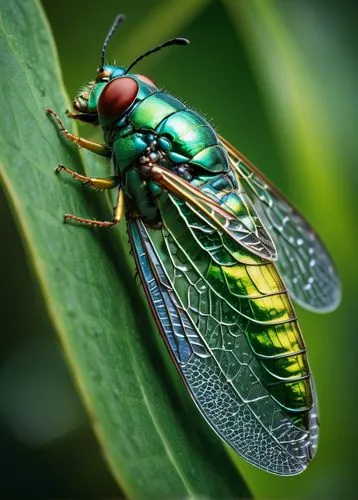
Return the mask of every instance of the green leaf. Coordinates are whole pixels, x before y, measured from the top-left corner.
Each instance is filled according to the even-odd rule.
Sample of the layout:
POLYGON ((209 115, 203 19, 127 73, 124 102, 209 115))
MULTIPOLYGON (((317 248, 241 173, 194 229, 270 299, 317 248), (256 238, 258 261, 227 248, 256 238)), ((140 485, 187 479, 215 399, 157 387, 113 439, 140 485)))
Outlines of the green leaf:
MULTIPOLYGON (((0 169, 2 180, 32 266, 40 285, 47 310, 58 333, 72 373, 110 468, 126 495, 132 498, 180 498, 197 496, 219 498, 248 497, 249 493, 221 442, 211 431, 180 385, 173 367, 167 368, 168 355, 155 345, 158 337, 128 260, 124 231, 102 231, 62 224, 63 212, 98 218, 110 218, 110 212, 100 193, 88 193, 70 179, 55 178, 53 170, 57 163, 82 171, 80 154, 59 136, 57 128, 45 114, 45 108, 51 107, 63 116, 67 105, 59 71, 57 57, 45 18, 37 1, 11 2, 0 0, 0 60, 2 69, 2 83, 0 89, 0 169)), ((66 126, 71 127, 69 121, 65 119, 66 126)))

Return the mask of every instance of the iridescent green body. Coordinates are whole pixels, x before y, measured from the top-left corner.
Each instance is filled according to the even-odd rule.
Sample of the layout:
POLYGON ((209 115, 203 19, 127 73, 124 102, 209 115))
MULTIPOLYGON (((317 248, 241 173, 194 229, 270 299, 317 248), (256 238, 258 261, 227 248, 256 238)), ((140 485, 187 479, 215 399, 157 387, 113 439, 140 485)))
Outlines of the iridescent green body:
MULTIPOLYGON (((292 305, 274 264, 244 248, 217 230, 186 203, 141 176, 137 167, 139 159, 155 143, 157 153, 161 155, 161 164, 171 170, 182 164, 190 165, 190 183, 241 219, 252 232, 260 223, 247 195, 243 190, 238 177, 232 170, 227 153, 214 130, 204 118, 170 95, 138 80, 134 74, 126 76, 137 80, 140 87, 136 100, 124 115, 114 120, 100 119, 107 144, 112 147, 115 171, 121 176, 124 192, 146 225, 152 248, 180 306, 186 313, 187 319, 200 334, 194 341, 184 334, 164 334, 190 390, 201 409, 206 406, 205 414, 217 431, 230 442, 227 432, 237 434, 237 450, 243 447, 243 432, 255 436, 256 418, 262 423, 271 437, 261 436, 262 442, 255 441, 256 452, 251 453, 250 460, 256 464, 273 461, 272 450, 275 449, 275 469, 279 473, 299 471, 301 466, 296 456, 291 460, 297 465, 289 464, 289 452, 268 445, 268 441, 298 439, 302 446, 301 455, 313 454, 310 443, 315 447, 315 437, 308 431, 317 414, 313 409, 314 393, 305 348, 292 305), (206 393, 215 377, 219 377, 221 393, 225 392, 234 413, 241 416, 227 428, 215 406, 210 411, 210 404, 200 393, 203 381, 195 389, 208 367, 200 369, 195 364, 210 361, 212 373, 205 376, 206 393), (243 402, 247 416, 241 417, 243 402), (256 416, 253 420, 248 417, 251 413, 256 416)), ((129 230, 135 250, 144 244, 130 223, 129 230)), ((147 283, 150 277, 142 270, 143 283, 147 283)), ((157 319, 160 327, 163 323, 157 310, 157 319)), ((148 297, 153 301, 153 293, 148 289, 148 297)), ((116 68, 118 77, 122 68, 116 68)))
POLYGON ((169 41, 139 57, 128 69, 104 64, 105 49, 114 30, 122 18, 118 16, 105 41, 97 77, 75 100, 73 118, 101 124, 106 144, 100 145, 71 135, 56 118, 68 138, 88 149, 113 159, 114 176, 105 179, 84 177, 61 166, 68 173, 98 189, 119 188, 112 221, 94 221, 69 214, 65 219, 102 227, 110 227, 120 222, 125 196, 128 233, 141 280, 158 327, 178 370, 200 411, 215 431, 238 453, 255 465, 275 474, 292 475, 303 471, 316 452, 318 435, 317 398, 303 340, 289 295, 306 307, 321 311, 333 309, 338 304, 340 295, 339 281, 329 256, 322 243, 307 222, 251 163, 214 131, 206 119, 179 100, 161 90, 148 78, 129 71, 142 57, 174 43, 184 44, 182 39, 169 41))

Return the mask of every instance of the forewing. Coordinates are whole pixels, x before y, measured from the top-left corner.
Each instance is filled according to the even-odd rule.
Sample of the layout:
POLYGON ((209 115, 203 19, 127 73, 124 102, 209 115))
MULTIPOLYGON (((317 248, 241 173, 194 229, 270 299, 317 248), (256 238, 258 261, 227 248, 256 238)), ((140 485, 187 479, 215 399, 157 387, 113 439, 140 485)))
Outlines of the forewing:
POLYGON ((258 169, 229 143, 221 136, 221 141, 228 153, 233 167, 238 173, 240 180, 244 183, 258 213, 272 237, 276 245, 278 255, 277 264, 286 285, 294 300, 302 306, 315 311, 323 312, 335 309, 340 301, 340 282, 330 256, 323 243, 307 221, 264 176, 258 169))
POLYGON ((246 205, 244 209, 245 217, 243 217, 238 213, 234 213, 219 200, 208 196, 193 185, 172 172, 158 165, 151 170, 155 176, 155 181, 170 192, 196 212, 196 218, 204 221, 219 230, 235 242, 253 254, 269 260, 276 260, 276 250, 275 245, 266 229, 255 215, 250 213, 250 207, 246 205))
MULTIPOLYGON (((253 312, 255 300, 252 296, 242 300, 232 294, 233 303, 243 303, 237 310, 222 296, 226 286, 224 280, 213 287, 208 280, 208 262, 213 262, 209 253, 200 252, 194 262, 166 225, 161 229, 148 229, 140 219, 128 219, 128 231, 140 277, 150 305, 160 330, 175 363, 196 404, 212 428, 238 453, 251 463, 270 472, 282 475, 294 475, 304 470, 315 452, 317 436, 315 397, 313 392, 313 405, 307 413, 307 429, 302 428, 275 400, 262 383, 262 378, 269 376, 248 343, 248 333, 255 323, 252 316, 256 315, 256 322, 263 319, 262 307, 253 312), (251 300, 250 308, 245 306, 251 300)), ((278 338, 272 326, 266 342, 270 339, 273 347, 275 341, 295 343, 288 334, 278 338)), ((186 245, 190 243, 190 234, 183 236, 186 245)), ((218 273, 212 272, 211 279, 215 281, 218 273)), ((234 269, 247 269, 242 263, 234 269)), ((285 320, 280 329, 290 323, 285 320)), ((192 237, 193 248, 198 245, 192 237)), ((282 297, 281 291, 276 297, 282 297)))

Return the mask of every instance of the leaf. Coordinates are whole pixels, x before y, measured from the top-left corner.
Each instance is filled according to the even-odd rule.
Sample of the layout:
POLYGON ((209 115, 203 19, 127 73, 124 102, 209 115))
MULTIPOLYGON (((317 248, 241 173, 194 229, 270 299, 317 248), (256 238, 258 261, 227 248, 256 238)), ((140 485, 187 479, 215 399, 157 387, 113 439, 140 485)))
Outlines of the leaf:
POLYGON ((53 172, 56 164, 61 163, 81 171, 81 156, 59 136, 57 129, 44 112, 49 106, 63 115, 67 104, 58 67, 57 57, 45 18, 37 2, 33 0, 12 3, 0 0, 0 60, 3 71, 0 92, 1 111, 0 170, 3 183, 51 319, 60 337, 70 368, 110 467, 126 495, 132 498, 180 498, 195 496, 219 498, 249 497, 248 491, 220 441, 212 433, 184 392, 173 367, 167 368, 167 354, 162 358, 163 349, 156 347, 157 337, 141 293, 134 281, 132 270, 119 236, 124 231, 101 231, 61 224, 64 211, 95 218, 111 217, 100 193, 89 193, 69 179, 55 178, 53 172), (173 378, 177 381, 174 389, 170 383, 173 378))

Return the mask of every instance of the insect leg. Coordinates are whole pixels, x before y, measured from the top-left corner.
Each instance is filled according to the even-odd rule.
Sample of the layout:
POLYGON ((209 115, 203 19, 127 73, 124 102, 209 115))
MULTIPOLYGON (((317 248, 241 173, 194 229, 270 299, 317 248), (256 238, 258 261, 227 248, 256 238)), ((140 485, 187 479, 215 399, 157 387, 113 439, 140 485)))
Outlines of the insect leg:
POLYGON ((93 227, 107 228, 112 227, 118 224, 123 216, 124 210, 124 197, 123 190, 119 187, 116 204, 113 210, 113 214, 112 221, 99 221, 80 217, 70 214, 64 214, 64 222, 73 221, 82 224, 89 225, 93 227))
POLYGON ((94 142, 74 135, 69 132, 65 127, 62 121, 57 114, 52 110, 48 108, 47 113, 52 116, 58 125, 61 133, 69 140, 73 142, 79 146, 91 151, 101 156, 107 157, 111 157, 111 149, 107 147, 107 146, 103 144, 99 144, 94 142))
POLYGON ((65 167, 62 165, 58 165, 55 170, 55 173, 58 174, 62 171, 70 175, 75 179, 79 181, 84 183, 84 185, 94 189, 100 190, 105 189, 111 189, 117 187, 120 183, 120 178, 117 176, 113 176, 105 178, 89 177, 85 176, 65 167))

